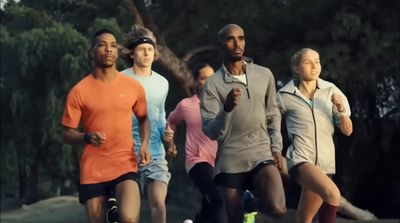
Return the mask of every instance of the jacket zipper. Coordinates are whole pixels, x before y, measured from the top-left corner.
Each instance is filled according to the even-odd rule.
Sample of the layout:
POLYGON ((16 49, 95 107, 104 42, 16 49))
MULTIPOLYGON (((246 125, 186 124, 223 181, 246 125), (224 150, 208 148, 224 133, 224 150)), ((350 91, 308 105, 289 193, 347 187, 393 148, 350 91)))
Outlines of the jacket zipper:
MULTIPOLYGON (((312 104, 311 105, 306 101, 302 98, 300 96, 301 100, 302 100, 307 104, 311 111, 313 120, 314 129, 315 145, 315 149, 316 153, 314 163, 316 166, 318 163, 318 151, 317 134, 317 129, 315 117, 314 110, 314 96, 312 100, 312 104)), ((294 94, 295 96, 300 97, 298 96, 294 94)), ((314 94, 315 96, 315 93, 314 94)))
POLYGON ((249 100, 250 98, 250 93, 248 87, 248 79, 247 74, 245 74, 246 80, 246 85, 245 83, 246 90, 248 97, 249 100))
MULTIPOLYGON (((315 159, 315 165, 319 164, 318 163, 318 151, 317 136, 317 129, 315 117, 314 110, 314 106, 310 106, 310 107, 312 114, 314 127, 315 143, 316 156, 315 159)), ((311 102, 314 103, 314 100, 311 102)))
POLYGON ((232 81, 230 82, 239 83, 245 86, 247 95, 249 100, 250 98, 250 92, 248 86, 248 78, 246 73, 245 75, 246 79, 246 83, 244 83, 241 81, 237 79, 230 80, 232 81))
MULTIPOLYGON (((315 117, 314 111, 313 107, 315 106, 309 106, 311 105, 302 98, 293 93, 286 92, 282 92, 282 93, 286 93, 291 94, 296 97, 297 97, 301 98, 299 99, 305 102, 310 109, 312 114, 314 129, 315 145, 316 156, 314 162, 315 165, 317 165, 318 161, 318 151, 317 134, 317 129, 315 117)), ((312 102, 314 103, 314 99, 312 102)), ((315 96, 315 93, 314 94, 315 96)))

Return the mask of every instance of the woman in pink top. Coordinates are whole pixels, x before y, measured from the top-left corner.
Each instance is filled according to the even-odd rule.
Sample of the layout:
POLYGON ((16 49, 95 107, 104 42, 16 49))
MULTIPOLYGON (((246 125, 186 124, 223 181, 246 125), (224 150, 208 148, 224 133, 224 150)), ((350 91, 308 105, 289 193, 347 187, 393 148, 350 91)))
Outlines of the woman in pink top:
MULTIPOLYGON (((195 222, 217 222, 222 223, 227 221, 224 218, 224 212, 222 200, 213 181, 215 159, 217 150, 217 142, 209 139, 203 132, 200 112, 200 96, 203 88, 208 77, 212 75, 214 72, 213 68, 207 64, 203 64, 194 72, 195 78, 195 86, 196 94, 189 98, 183 99, 169 115, 168 120, 169 127, 175 130, 176 125, 183 121, 186 123, 185 163, 185 168, 188 174, 195 184, 200 190, 202 194, 202 205, 200 213, 196 217, 195 222)), ((173 147, 168 150, 169 155, 175 156, 177 152, 175 147, 173 147)))

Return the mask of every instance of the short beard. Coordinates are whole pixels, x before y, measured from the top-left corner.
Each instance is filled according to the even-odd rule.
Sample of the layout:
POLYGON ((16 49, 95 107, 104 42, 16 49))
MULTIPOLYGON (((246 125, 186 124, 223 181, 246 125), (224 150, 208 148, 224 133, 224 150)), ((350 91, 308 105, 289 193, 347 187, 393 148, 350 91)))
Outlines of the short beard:
POLYGON ((98 65, 100 68, 110 68, 114 66, 116 64, 110 64, 102 63, 98 65))
POLYGON ((228 56, 226 57, 228 62, 237 62, 242 60, 243 58, 243 56, 228 56))

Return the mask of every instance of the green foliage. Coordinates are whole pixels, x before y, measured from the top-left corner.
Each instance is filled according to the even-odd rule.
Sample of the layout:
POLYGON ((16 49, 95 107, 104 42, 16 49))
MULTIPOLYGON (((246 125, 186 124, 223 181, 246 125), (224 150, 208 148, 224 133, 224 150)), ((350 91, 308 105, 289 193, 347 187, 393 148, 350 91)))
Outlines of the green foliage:
POLYGON ((7 6, 5 11, 2 11, 1 15, 2 19, 1 20, 1 24, 7 26, 8 30, 13 32, 23 31, 35 28, 46 27, 52 25, 53 21, 51 17, 47 14, 28 7, 16 5, 12 5, 8 7, 7 6))
MULTIPOLYGON (((66 174, 62 171, 67 164, 59 161, 63 154, 68 148, 63 147, 60 137, 61 133, 60 118, 62 114, 66 93, 88 70, 87 56, 88 40, 70 26, 54 22, 50 25, 37 28, 28 27, 23 31, 15 30, 9 31, 8 27, 3 27, 1 36, 2 56, 2 65, 1 69, 4 82, 2 89, 2 101, 3 109, 7 122, 2 123, 2 141, 6 145, 15 145, 2 147, 9 152, 7 156, 21 167, 29 169, 32 164, 39 162, 54 164, 47 170, 57 172, 59 178, 65 178, 66 174)), ((11 24, 22 19, 27 19, 25 13, 15 13, 12 18, 11 24)), ((6 168, 2 168, 3 176, 8 176, 6 168)), ((24 12, 24 10, 18 10, 13 7, 13 12, 24 12)))
POLYGON ((90 38, 93 37, 95 33, 99 30, 104 28, 108 29, 113 32, 116 36, 118 42, 122 41, 122 37, 123 33, 115 18, 106 19, 102 18, 96 18, 87 31, 87 35, 89 39, 90 38))
MULTIPOLYGON (((14 188, 11 190, 11 194, 14 194, 18 192, 14 189, 18 186, 16 182, 18 182, 18 166, 16 160, 18 160, 18 157, 16 157, 16 152, 12 152, 12 151, 16 151, 17 147, 13 141, 6 143, 2 141, 1 143, 2 149, 0 150, 2 170, 1 168, 1 189, 5 194, 10 193, 8 188, 14 188)), ((2 131, 4 130, 3 128, 2 131)), ((3 193, 2 196, 3 198, 3 193)))

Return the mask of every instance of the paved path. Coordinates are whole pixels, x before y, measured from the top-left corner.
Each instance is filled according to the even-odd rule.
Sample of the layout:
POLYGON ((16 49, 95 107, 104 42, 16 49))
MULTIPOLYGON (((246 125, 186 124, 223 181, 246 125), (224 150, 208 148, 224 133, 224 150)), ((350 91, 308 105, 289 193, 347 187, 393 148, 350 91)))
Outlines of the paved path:
MULTIPOLYGON (((63 197, 50 198, 22 208, 10 211, 2 211, 0 221, 2 223, 81 223, 85 223, 86 219, 84 207, 78 203, 78 198, 74 196, 61 196, 63 197)), ((167 203, 168 223, 182 223, 184 219, 193 217, 198 209, 197 207, 193 207, 183 206, 171 203, 167 203)), ((290 209, 284 218, 278 220, 259 215, 257 218, 257 223, 292 223, 295 210, 290 209)), ((382 219, 374 221, 358 221, 342 219, 338 219, 337 223, 354 223, 358 222, 373 223, 400 223, 400 220, 396 219, 397 220, 382 219)), ((141 223, 150 223, 149 214, 149 210, 147 202, 143 200, 142 216, 141 223)))

